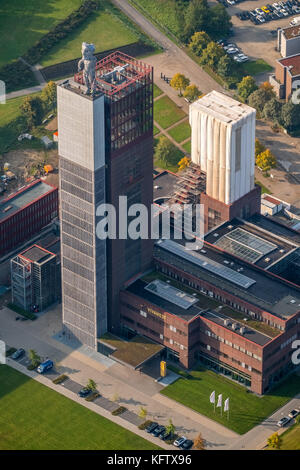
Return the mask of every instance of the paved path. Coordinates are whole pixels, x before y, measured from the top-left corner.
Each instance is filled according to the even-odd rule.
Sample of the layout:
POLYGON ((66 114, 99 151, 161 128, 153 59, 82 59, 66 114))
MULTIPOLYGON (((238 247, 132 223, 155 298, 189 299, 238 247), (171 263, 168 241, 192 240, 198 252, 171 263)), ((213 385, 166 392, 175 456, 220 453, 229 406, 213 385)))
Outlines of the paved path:
POLYGON ((35 349, 42 358, 49 357, 54 360, 56 370, 67 375, 75 382, 85 385, 91 377, 97 383, 99 391, 105 398, 111 399, 116 393, 119 397, 118 402, 137 415, 142 405, 148 412, 148 418, 157 421, 162 424, 167 424, 169 419, 172 419, 178 433, 183 434, 193 439, 200 431, 208 443, 209 449, 228 449, 239 438, 235 433, 195 412, 186 408, 167 397, 161 398, 159 391, 164 387, 146 375, 117 363, 108 367, 81 353, 53 339, 53 335, 57 334, 61 329, 61 311, 59 306, 32 322, 28 321, 24 322, 15 321, 16 314, 6 308, 0 310, 0 338, 11 346, 22 347, 26 350, 35 349))
POLYGON ((6 364, 40 383, 74 401, 103 417, 108 419, 118 425, 134 433, 160 447, 167 450, 173 450, 173 447, 145 432, 139 429, 136 425, 124 420, 121 417, 112 415, 110 411, 105 409, 94 403, 85 400, 77 396, 74 392, 63 386, 54 384, 48 378, 33 371, 28 371, 27 368, 13 360, 8 358, 6 364))
POLYGON ((221 86, 217 83, 203 70, 179 47, 167 37, 159 30, 138 11, 125 0, 112 0, 114 4, 136 23, 136 24, 142 28, 144 32, 155 40, 158 44, 162 46, 165 51, 165 53, 150 57, 144 60, 154 66, 154 81, 159 84, 160 74, 162 71, 165 75, 171 77, 177 72, 185 73, 192 83, 196 84, 203 93, 207 93, 213 89, 221 91, 224 91, 221 86))

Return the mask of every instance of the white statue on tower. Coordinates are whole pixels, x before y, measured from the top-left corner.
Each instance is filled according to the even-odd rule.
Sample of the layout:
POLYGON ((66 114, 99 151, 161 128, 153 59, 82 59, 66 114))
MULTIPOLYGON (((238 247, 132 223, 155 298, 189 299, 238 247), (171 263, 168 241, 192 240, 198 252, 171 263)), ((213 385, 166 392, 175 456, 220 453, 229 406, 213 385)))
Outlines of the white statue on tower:
POLYGON ((84 82, 87 88, 86 94, 94 93, 95 89, 95 75, 96 57, 92 54, 95 52, 95 48, 94 44, 83 42, 82 45, 82 57, 78 63, 78 71, 83 70, 83 74, 84 82))

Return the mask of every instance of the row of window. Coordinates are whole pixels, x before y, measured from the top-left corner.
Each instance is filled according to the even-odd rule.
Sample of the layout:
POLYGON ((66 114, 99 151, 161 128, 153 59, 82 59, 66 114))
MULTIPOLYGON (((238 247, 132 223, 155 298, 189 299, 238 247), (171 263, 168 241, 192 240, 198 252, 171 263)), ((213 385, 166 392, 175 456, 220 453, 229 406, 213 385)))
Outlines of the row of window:
POLYGON ((245 354, 261 362, 262 360, 262 358, 240 346, 231 342, 231 341, 225 339, 219 336, 208 330, 205 330, 204 332, 207 336, 212 337, 217 340, 235 349, 240 351, 245 354))

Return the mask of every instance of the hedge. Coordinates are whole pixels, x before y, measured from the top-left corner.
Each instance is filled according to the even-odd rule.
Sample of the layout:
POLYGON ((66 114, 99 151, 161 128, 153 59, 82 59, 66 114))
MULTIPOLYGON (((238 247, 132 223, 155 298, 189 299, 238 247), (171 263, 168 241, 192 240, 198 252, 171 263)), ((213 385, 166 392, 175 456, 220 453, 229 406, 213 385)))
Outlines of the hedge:
POLYGON ((52 380, 53 383, 55 384, 59 384, 63 382, 67 379, 68 379, 68 376, 64 374, 63 374, 58 377, 52 380))
POLYGON ((37 317, 36 315, 30 312, 25 311, 25 310, 20 307, 15 305, 16 304, 8 303, 7 306, 10 309, 14 311, 22 316, 31 320, 35 320, 37 317))

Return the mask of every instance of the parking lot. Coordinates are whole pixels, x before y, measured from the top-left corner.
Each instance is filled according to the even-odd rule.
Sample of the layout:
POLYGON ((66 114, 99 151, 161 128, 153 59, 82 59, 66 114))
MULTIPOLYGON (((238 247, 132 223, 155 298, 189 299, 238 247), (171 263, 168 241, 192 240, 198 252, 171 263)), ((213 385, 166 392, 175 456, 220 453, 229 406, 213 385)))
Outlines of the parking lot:
MULTIPOLYGON (((261 0, 250 0, 248 1, 244 1, 228 7, 226 10, 231 17, 231 20, 233 24, 234 35, 229 39, 237 44, 250 59, 263 59, 274 68, 276 59, 280 58, 280 55, 275 49, 277 42, 277 29, 287 27, 292 19, 300 14, 295 13, 294 15, 256 25, 249 20, 245 21, 240 20, 235 14, 254 10, 260 8, 268 3, 261 0)), ((217 0, 213 0, 209 2, 211 5, 218 4, 217 0)))

